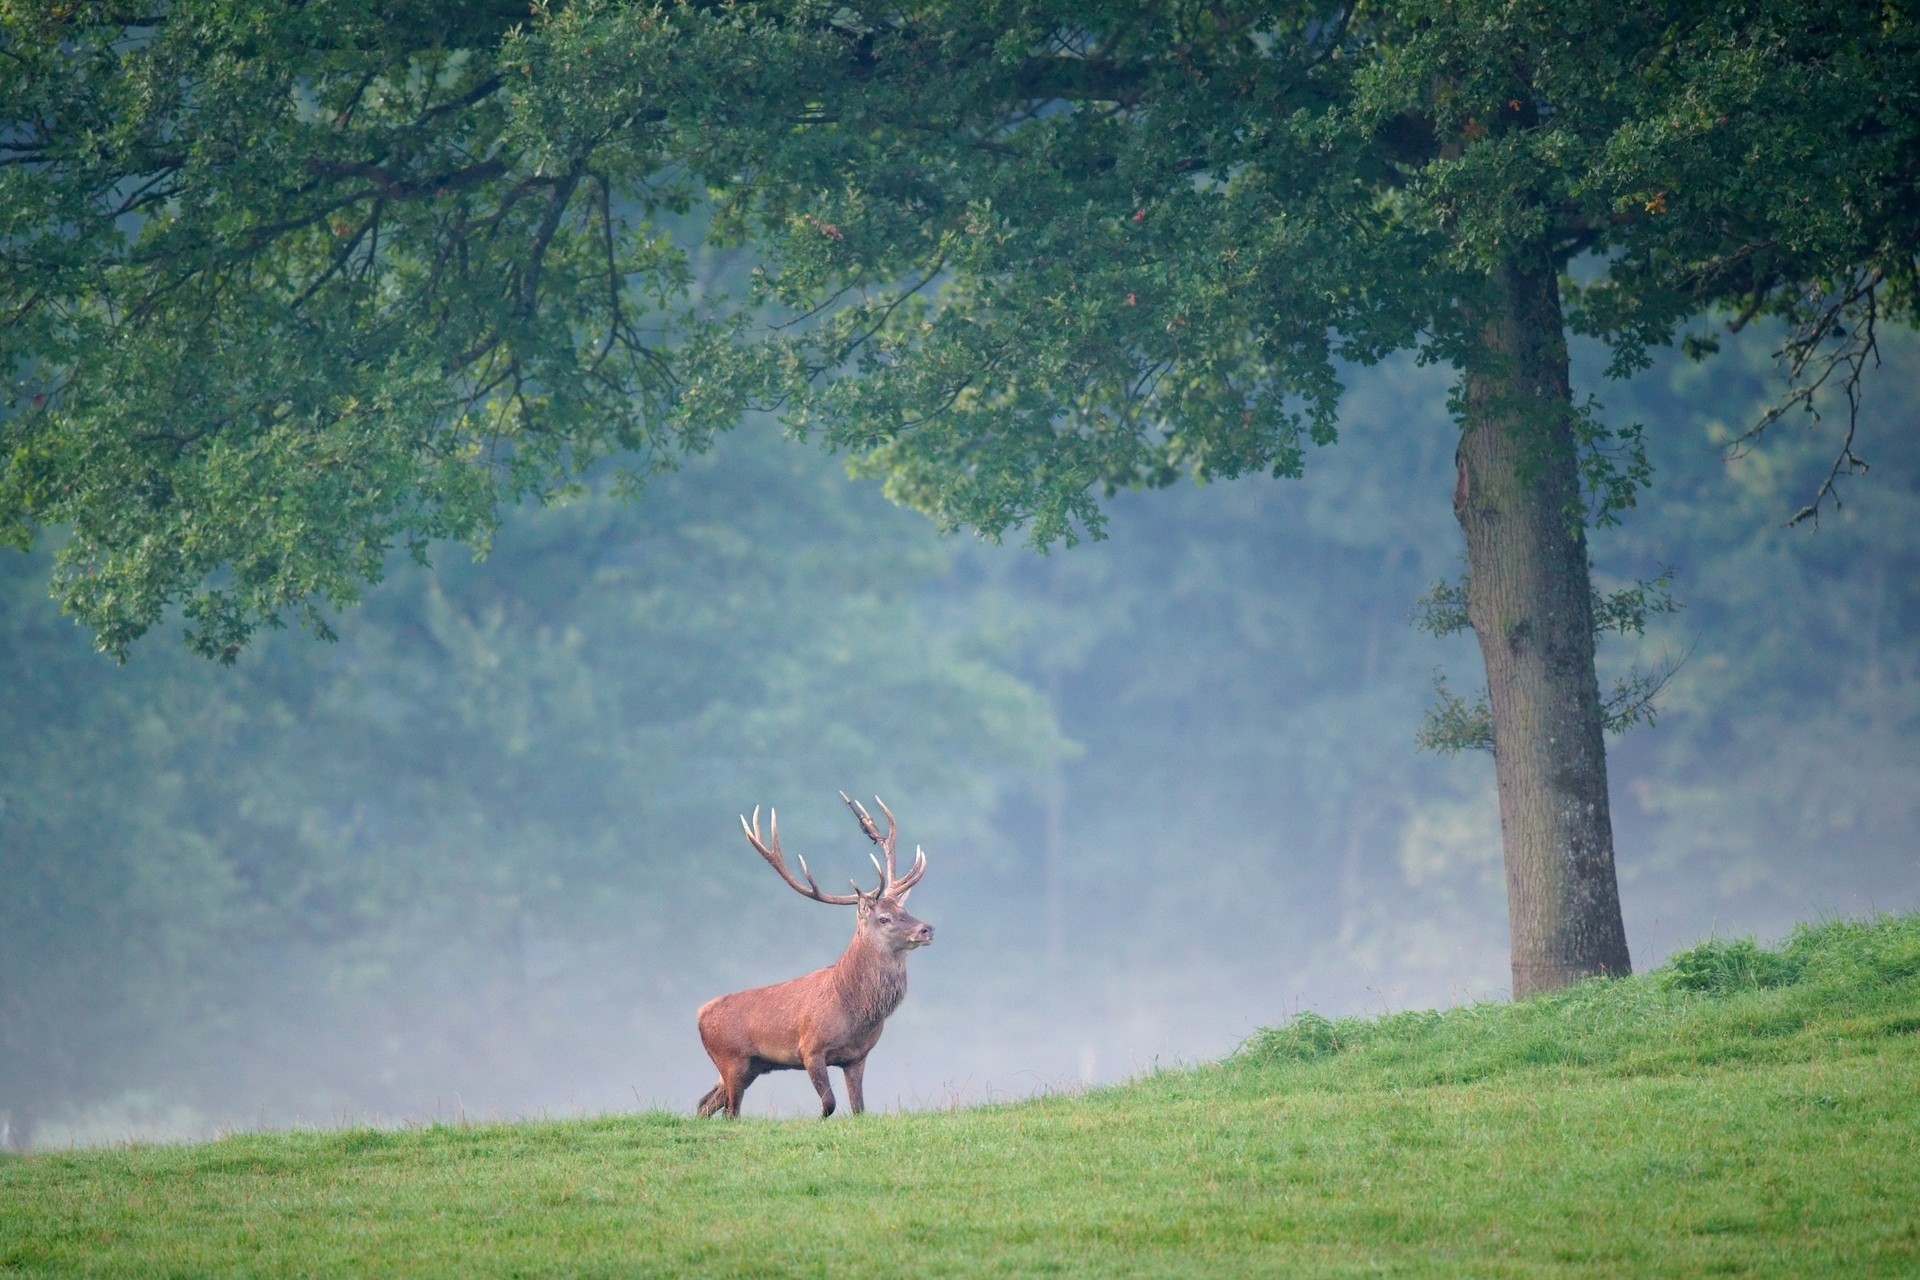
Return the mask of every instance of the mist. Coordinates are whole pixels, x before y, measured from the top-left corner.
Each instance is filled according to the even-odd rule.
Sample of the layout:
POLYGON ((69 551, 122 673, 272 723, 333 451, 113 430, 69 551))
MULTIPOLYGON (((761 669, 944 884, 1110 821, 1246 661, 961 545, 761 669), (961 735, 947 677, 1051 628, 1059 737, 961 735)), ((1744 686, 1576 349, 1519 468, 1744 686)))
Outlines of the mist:
MULTIPOLYGON (((830 964, 852 933, 852 910, 808 902, 779 883, 741 836, 737 815, 777 806, 783 843, 829 888, 871 876, 866 844, 837 795, 882 796, 930 863, 912 910, 939 930, 867 1067, 870 1108, 969 1106, 1219 1058, 1254 1031, 1308 1009, 1331 1016, 1507 997, 1506 919, 1492 759, 1416 750, 1437 673, 1458 693, 1483 683, 1471 636, 1437 640, 1408 624, 1421 593, 1462 573, 1445 371, 1396 361, 1349 373, 1339 442, 1310 456, 1304 480, 1246 479, 1115 495, 1104 539, 1046 553, 937 534, 828 457, 750 423, 628 505, 602 496, 510 516, 485 561, 442 547, 431 571, 400 562, 360 608, 337 616, 338 644, 280 632, 224 670, 187 656, 165 628, 115 668, 45 600, 46 552, 6 557, 0 619, 12 687, 0 704, 0 1106, 12 1143, 55 1146, 298 1125, 393 1124, 688 1108, 713 1081, 692 1020, 705 998, 830 964)), ((1761 333, 1700 366, 1672 356, 1629 384, 1603 383, 1591 351, 1575 362, 1609 421, 1645 423, 1655 480, 1624 524, 1592 534, 1598 581, 1618 585, 1673 571, 1680 610, 1602 648, 1603 677, 1682 659, 1650 726, 1610 741, 1610 780, 1623 906, 1637 970, 1709 935, 1778 938, 1799 922, 1920 908, 1920 421, 1904 393, 1920 376, 1920 343, 1887 343, 1856 446, 1874 465, 1814 527, 1783 527, 1832 463, 1833 425, 1784 423, 1744 452, 1727 448, 1777 391, 1761 333)), ((817 1104, 801 1072, 756 1082, 748 1114, 810 1115, 817 1104)))

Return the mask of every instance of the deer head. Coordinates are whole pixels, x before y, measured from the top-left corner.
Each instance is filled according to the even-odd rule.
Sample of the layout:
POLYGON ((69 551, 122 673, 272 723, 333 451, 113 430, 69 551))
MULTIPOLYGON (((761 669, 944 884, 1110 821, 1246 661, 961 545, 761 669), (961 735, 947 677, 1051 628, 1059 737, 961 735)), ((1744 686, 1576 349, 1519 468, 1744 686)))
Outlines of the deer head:
POLYGON ((854 813, 864 833, 880 848, 885 860, 869 855, 880 877, 878 887, 869 893, 853 882, 853 894, 830 894, 820 890, 803 857, 797 855, 804 884, 787 869, 779 841, 776 811, 770 810, 769 838, 762 840, 756 806, 751 821, 743 815, 741 825, 750 843, 792 889, 811 899, 833 905, 854 905, 857 909, 857 932, 886 951, 899 952, 930 944, 934 930, 905 910, 907 897, 926 871, 925 851, 916 846, 915 860, 904 875, 897 873, 895 855, 897 824, 888 807, 876 796, 876 801, 888 821, 888 832, 883 838, 867 810, 842 792, 840 797, 854 813))

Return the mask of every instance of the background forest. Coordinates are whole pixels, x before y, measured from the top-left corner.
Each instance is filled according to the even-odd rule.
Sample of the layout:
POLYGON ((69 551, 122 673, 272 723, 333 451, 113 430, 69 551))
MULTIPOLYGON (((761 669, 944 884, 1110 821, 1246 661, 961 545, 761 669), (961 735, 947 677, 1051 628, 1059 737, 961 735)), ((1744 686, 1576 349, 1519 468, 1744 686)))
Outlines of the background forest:
MULTIPOLYGON (((830 882, 867 866, 836 790, 884 796, 931 864, 913 907, 940 930, 867 1078, 876 1106, 930 1106, 1018 1094, 1212 1055, 1303 1008, 1334 1014, 1504 995, 1506 934, 1491 761, 1415 750, 1437 671, 1470 694, 1478 668, 1467 636, 1436 640, 1408 625, 1419 596, 1461 570, 1445 371, 1396 362, 1350 373, 1339 444, 1312 455, 1303 481, 1248 480, 1118 496, 1107 541, 1039 554, 937 535, 828 457, 749 424, 627 504, 599 495, 512 515, 483 563, 449 547, 427 571, 399 561, 330 645, 282 633, 220 669, 156 635, 116 668, 46 599, 47 548, 0 564, 0 1115, 16 1145, 250 1125, 687 1106, 710 1081, 691 1015, 705 997, 830 961, 851 928, 850 914, 800 902, 750 853, 734 815, 778 804, 784 840, 830 882)), ((1766 335, 1748 334, 1702 365, 1672 356, 1628 384, 1585 378, 1614 424, 1645 423, 1656 478, 1624 525, 1593 535, 1601 588, 1673 571, 1680 609, 1603 652, 1603 675, 1683 657, 1652 727, 1613 743, 1610 774, 1628 935, 1640 968, 1708 932, 1778 934, 1795 921, 1920 906, 1920 410, 1920 343, 1885 341, 1856 447, 1873 465, 1814 526, 1784 527, 1833 461, 1833 429, 1788 420, 1731 457, 1726 447, 1778 393, 1766 335)), ((755 1091, 753 1108, 809 1109, 805 1080, 777 1077, 755 1091)))

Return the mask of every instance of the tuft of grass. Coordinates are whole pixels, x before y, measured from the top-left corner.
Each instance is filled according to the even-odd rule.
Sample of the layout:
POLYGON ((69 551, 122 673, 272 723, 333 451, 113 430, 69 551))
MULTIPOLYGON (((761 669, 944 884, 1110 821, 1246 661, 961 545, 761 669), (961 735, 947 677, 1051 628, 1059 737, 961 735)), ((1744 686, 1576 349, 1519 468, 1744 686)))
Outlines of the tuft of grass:
POLYGON ((133 1146, 0 1159, 0 1276, 1354 1276, 1914 1276, 1920 1272, 1920 915, 1801 928, 1779 949, 1712 940, 1646 976, 1588 983, 1535 1000, 1338 1021, 1307 1014, 1254 1036, 1225 1062, 1075 1094, 968 1110, 812 1121, 708 1121, 658 1113, 554 1123, 244 1135, 200 1146, 133 1146))
POLYGON ((1672 957, 1659 973, 1669 988, 1719 994, 1795 984, 1803 977, 1805 969, 1804 958, 1791 952, 1762 950, 1751 938, 1728 941, 1713 940, 1672 957))

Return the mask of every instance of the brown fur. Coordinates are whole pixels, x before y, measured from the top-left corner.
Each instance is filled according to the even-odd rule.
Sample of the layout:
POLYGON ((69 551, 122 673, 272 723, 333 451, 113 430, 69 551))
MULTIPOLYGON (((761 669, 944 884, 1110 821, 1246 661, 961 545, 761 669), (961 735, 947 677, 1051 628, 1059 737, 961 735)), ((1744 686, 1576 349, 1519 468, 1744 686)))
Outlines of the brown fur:
POLYGON ((805 1069, 821 1101, 823 1119, 836 1109, 827 1068, 840 1067, 845 1075, 849 1104, 854 1114, 864 1111, 863 1078, 865 1060, 880 1037, 886 1019, 899 1005, 907 991, 905 952, 931 942, 932 928, 908 914, 896 899, 863 896, 857 929, 848 947, 835 964, 788 981, 724 995, 701 1006, 697 1021, 703 1045, 719 1070, 720 1082, 701 1099, 697 1112, 704 1117, 722 1111, 737 1117, 743 1093, 755 1078, 772 1070, 805 1069))

